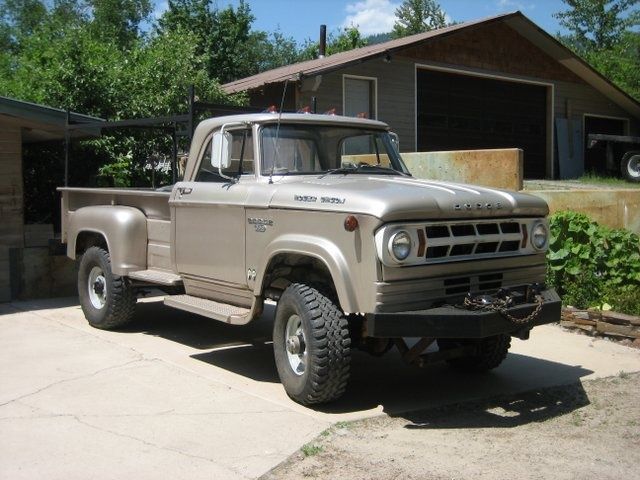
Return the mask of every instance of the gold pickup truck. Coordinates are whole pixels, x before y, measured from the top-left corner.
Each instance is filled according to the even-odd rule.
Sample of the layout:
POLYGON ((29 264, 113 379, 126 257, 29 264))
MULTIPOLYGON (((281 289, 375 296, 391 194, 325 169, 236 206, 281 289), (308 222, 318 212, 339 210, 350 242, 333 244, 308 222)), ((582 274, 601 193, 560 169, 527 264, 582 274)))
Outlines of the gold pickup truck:
POLYGON ((63 235, 69 257, 79 260, 78 289, 82 309, 91 326, 106 329, 118 328, 133 319, 137 292, 152 285, 165 291, 164 304, 234 325, 243 325, 261 316, 265 300, 277 302, 273 331, 274 354, 279 375, 288 396, 303 404, 326 403, 343 395, 349 377, 351 349, 359 348, 378 356, 396 346, 408 363, 419 365, 445 360, 456 368, 479 371, 497 367, 507 355, 512 335, 525 340, 534 326, 560 320, 560 300, 554 290, 545 287, 545 252, 548 246, 547 204, 537 197, 515 192, 413 178, 405 167, 388 126, 376 121, 327 115, 266 113, 215 118, 200 122, 195 132, 182 181, 163 189, 61 188, 63 235))

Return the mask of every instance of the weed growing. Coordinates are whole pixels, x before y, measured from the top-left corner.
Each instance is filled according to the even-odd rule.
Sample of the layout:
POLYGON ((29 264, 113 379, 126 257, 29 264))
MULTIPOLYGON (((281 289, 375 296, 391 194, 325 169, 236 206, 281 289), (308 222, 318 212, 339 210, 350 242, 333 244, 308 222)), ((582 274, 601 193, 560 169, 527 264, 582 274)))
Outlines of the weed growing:
POLYGON ((581 308, 593 307, 601 308, 608 303, 614 310, 626 313, 640 315, 640 297, 637 293, 640 286, 640 236, 623 229, 612 229, 599 225, 584 214, 568 211, 554 213, 550 218, 551 239, 547 259, 547 283, 556 288, 566 304, 581 308))

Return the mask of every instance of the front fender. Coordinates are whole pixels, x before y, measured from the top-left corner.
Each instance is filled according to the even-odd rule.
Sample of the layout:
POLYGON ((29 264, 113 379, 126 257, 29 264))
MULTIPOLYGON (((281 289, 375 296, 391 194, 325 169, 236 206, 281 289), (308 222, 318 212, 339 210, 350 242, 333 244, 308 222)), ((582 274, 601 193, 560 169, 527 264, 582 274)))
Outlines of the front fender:
POLYGON ((279 254, 298 254, 313 257, 321 261, 327 268, 332 278, 342 309, 347 313, 358 312, 357 300, 350 277, 348 264, 339 247, 327 239, 308 235, 298 234, 288 234, 276 238, 267 246, 264 256, 265 262, 259 270, 256 279, 254 294, 262 295, 263 281, 268 267, 274 257, 279 254))
POLYGON ((67 237, 67 254, 71 259, 76 259, 76 245, 78 237, 82 232, 90 232, 102 235, 106 241, 111 259, 112 272, 118 275, 126 275, 132 271, 143 270, 147 268, 147 218, 140 210, 132 207, 112 205, 82 207, 69 213, 69 225, 67 237))

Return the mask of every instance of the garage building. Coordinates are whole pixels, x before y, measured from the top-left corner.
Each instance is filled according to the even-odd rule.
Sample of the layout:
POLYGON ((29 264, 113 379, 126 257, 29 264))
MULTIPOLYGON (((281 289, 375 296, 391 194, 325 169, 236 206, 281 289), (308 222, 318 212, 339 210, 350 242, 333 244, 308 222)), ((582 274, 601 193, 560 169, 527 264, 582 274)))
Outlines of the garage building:
POLYGON ((400 136, 401 151, 430 151, 517 147, 524 150, 524 176, 528 179, 577 177, 585 171, 603 166, 603 152, 587 148, 586 137, 589 133, 607 133, 638 136, 640 129, 640 104, 609 81, 521 13, 515 12, 419 34, 283 67, 223 85, 228 93, 247 92, 252 106, 263 107, 280 104, 284 92, 285 110, 296 110, 316 104, 316 112, 333 111, 337 114, 366 116, 384 121, 400 136))

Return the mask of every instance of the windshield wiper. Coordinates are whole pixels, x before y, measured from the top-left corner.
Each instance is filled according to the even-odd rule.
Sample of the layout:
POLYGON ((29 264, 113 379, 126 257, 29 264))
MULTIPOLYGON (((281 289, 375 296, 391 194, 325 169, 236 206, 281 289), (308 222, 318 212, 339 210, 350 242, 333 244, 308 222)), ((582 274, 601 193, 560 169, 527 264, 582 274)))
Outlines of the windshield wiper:
POLYGON ((356 172, 358 169, 358 167, 352 164, 347 165, 343 166, 340 167, 327 170, 320 178, 322 178, 325 176, 332 174, 346 174, 356 172))
POLYGON ((357 166, 357 170, 361 169, 370 169, 379 170, 390 173, 405 176, 411 176, 410 174, 400 171, 394 169, 390 167, 386 167, 381 165, 377 165, 362 163, 357 166))
POLYGON ((271 175, 286 175, 290 173, 290 170, 286 167, 274 167, 276 168, 272 168, 271 175))
POLYGON ((352 165, 340 166, 342 167, 327 170, 322 176, 321 178, 327 175, 334 174, 346 174, 359 172, 360 170, 369 169, 381 171, 392 174, 406 176, 411 176, 410 174, 400 171, 394 169, 389 167, 385 167, 380 165, 374 165, 365 163, 361 163, 357 165, 350 164, 352 165))

